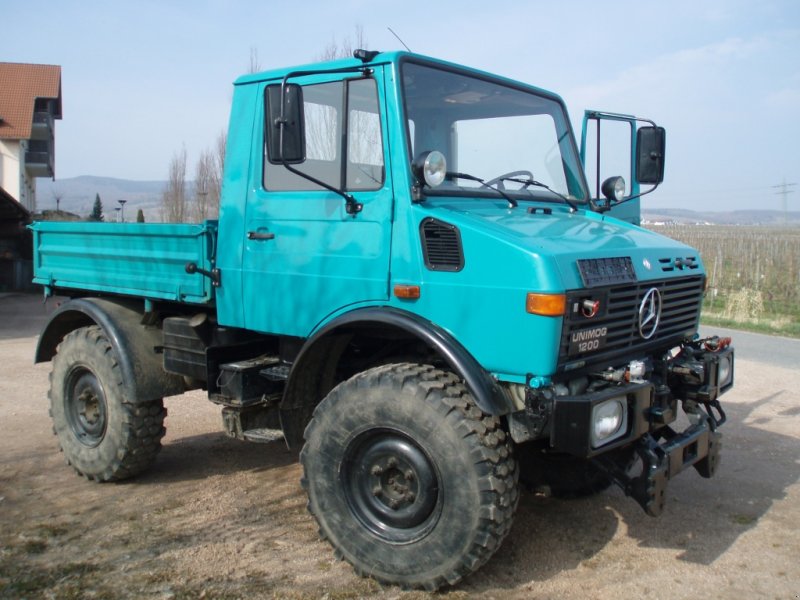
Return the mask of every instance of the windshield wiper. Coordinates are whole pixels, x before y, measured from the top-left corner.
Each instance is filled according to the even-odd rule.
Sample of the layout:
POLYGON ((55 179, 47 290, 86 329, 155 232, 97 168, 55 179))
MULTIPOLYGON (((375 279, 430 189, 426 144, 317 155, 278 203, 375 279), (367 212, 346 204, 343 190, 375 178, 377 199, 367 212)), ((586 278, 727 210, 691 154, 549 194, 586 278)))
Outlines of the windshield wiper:
POLYGON ((476 176, 469 174, 457 172, 450 172, 449 170, 446 174, 446 178, 455 179, 464 179, 478 182, 483 186, 501 195, 509 204, 509 208, 515 208, 519 205, 516 201, 502 190, 488 184, 482 179, 476 176))
POLYGON ((573 212, 577 212, 578 209, 574 202, 564 195, 554 190, 547 185, 531 178, 525 178, 525 179, 513 177, 500 177, 499 181, 509 181, 522 184, 526 190, 529 186, 539 187, 547 190, 563 200, 571 208, 573 212))

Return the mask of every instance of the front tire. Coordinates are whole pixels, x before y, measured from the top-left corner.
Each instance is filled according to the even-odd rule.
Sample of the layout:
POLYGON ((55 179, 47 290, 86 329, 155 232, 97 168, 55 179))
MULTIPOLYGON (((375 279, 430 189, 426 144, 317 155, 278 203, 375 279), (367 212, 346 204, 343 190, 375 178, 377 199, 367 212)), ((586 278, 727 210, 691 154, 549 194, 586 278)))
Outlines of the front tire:
POLYGON ((358 573, 384 583, 434 590, 446 584, 453 584, 485 563, 494 553, 510 529, 518 498, 517 470, 509 442, 498 418, 482 413, 463 384, 455 375, 421 364, 395 364, 370 369, 337 386, 317 408, 305 434, 306 442, 300 457, 304 470, 303 484, 309 495, 309 509, 319 522, 321 535, 333 545, 337 555, 351 563, 358 573))
POLYGON ((77 472, 91 480, 108 481, 125 479, 141 472, 151 465, 161 447, 160 441, 165 433, 163 423, 166 413, 161 399, 133 404, 130 399, 113 348, 103 332, 97 325, 78 329, 68 334, 58 346, 50 377, 51 386, 49 394, 54 431, 67 461, 77 472))

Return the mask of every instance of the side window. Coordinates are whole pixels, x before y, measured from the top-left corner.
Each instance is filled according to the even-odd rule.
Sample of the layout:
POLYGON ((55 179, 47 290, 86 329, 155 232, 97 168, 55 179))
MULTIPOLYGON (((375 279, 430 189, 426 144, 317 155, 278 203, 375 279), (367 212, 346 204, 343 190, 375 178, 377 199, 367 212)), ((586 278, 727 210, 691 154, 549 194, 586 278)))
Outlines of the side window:
MULTIPOLYGON (((303 86, 303 99, 305 118, 306 148, 306 160, 294 167, 332 186, 339 187, 341 172, 341 151, 335 140, 340 139, 342 112, 342 81, 329 83, 303 86)), ((272 164, 266 157, 265 147, 264 174, 264 185, 266 189, 279 191, 312 190, 323 190, 324 188, 288 170, 281 164, 272 164)))
POLYGON ((347 178, 347 190, 372 190, 381 188, 385 177, 383 149, 377 93, 374 79, 360 79, 348 81, 348 126, 347 137, 348 141, 347 178))
MULTIPOLYGON (((371 79, 358 79, 303 86, 303 101, 305 118, 306 158, 302 163, 293 165, 296 169, 337 188, 341 188, 343 177, 347 184, 345 190, 373 190, 381 188, 385 179, 383 149, 377 93, 375 81, 371 79), (347 112, 343 109, 344 90, 347 86, 347 112), (347 132, 346 144, 342 144, 342 132, 345 127, 347 132), (343 148, 347 153, 344 168, 342 162, 343 148)), ((265 148, 264 171, 264 187, 269 190, 280 191, 309 191, 326 189, 311 181, 288 170, 281 164, 273 164, 267 159, 265 148)))
POLYGON ((608 119, 599 120, 591 119, 588 124, 586 136, 586 175, 592 197, 597 198, 603 198, 600 187, 605 179, 612 176, 622 176, 626 182, 626 193, 630 193, 632 179, 631 146, 632 124, 627 121, 614 120, 608 119), (597 147, 598 143, 598 135, 601 151, 598 162, 597 147))

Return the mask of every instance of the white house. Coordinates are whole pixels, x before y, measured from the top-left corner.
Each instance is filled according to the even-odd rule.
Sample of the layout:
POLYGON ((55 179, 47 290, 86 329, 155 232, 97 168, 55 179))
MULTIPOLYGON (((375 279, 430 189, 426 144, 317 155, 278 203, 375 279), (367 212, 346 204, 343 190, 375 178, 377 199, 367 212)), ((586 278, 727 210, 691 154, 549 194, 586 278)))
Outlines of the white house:
POLYGON ((61 82, 61 66, 0 62, 0 292, 29 287, 30 281, 31 240, 26 227, 36 209, 36 177, 54 177, 55 169, 54 119, 62 119, 61 82))

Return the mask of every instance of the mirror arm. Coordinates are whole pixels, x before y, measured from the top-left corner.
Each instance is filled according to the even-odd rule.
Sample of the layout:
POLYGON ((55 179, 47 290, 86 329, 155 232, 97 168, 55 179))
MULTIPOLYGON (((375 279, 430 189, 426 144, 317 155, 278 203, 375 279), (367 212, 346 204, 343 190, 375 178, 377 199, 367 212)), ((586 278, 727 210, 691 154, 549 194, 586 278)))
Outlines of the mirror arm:
POLYGON ((599 212, 603 213, 609 210, 613 207, 615 207, 632 200, 639 198, 643 196, 651 193, 656 190, 659 186, 661 182, 654 184, 652 188, 644 192, 625 198, 618 202, 612 205, 608 200, 603 204, 605 205, 598 207, 600 208, 599 212))
POLYGON ((287 161, 283 160, 282 164, 289 171, 309 181, 341 196, 346 202, 346 212, 351 215, 359 213, 363 208, 363 203, 357 202, 355 198, 350 194, 297 169, 291 166, 287 161))

